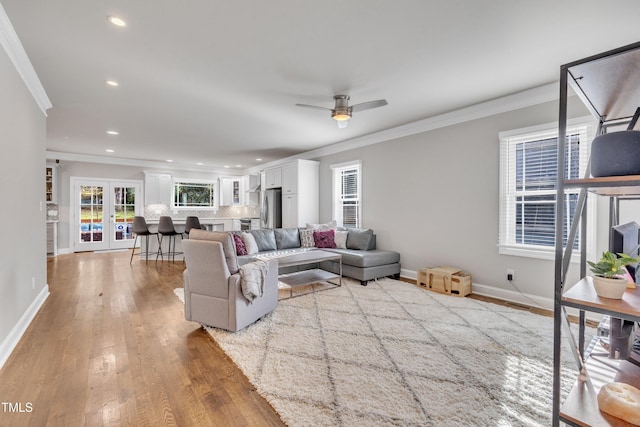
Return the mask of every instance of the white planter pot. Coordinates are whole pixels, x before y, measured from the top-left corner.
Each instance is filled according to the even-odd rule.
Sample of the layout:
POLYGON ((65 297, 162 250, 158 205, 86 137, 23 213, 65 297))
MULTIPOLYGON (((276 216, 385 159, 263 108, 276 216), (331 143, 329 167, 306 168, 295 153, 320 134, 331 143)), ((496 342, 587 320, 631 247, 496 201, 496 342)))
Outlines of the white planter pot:
POLYGON ((627 279, 613 278, 606 278, 597 276, 593 276, 593 284, 597 295, 604 298, 615 299, 621 299, 627 287, 627 279))

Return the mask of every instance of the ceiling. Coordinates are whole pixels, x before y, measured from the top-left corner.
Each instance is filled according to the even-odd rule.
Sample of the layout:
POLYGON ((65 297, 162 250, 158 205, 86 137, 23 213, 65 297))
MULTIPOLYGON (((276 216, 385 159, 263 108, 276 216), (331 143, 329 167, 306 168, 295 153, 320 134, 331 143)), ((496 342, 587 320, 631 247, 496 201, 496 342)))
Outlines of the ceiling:
POLYGON ((47 149, 54 152, 164 162, 197 168, 249 168, 314 149, 366 135, 556 81, 562 64, 640 40, 640 2, 634 0, 603 2, 599 0, 478 1, 376 0, 270 0, 219 1, 211 0, 120 0, 98 1, 76 0, 0 0, 22 43, 52 103, 47 120, 47 149), (356 103, 385 98, 388 106, 354 113, 347 128, 339 129, 328 111, 299 108, 296 103, 332 107, 334 94, 347 94, 356 103), (108 23, 108 16, 118 16, 128 23, 123 28, 108 23), (105 85, 107 79, 117 80, 119 87, 105 85), (107 130, 117 130, 119 135, 107 135, 107 130))

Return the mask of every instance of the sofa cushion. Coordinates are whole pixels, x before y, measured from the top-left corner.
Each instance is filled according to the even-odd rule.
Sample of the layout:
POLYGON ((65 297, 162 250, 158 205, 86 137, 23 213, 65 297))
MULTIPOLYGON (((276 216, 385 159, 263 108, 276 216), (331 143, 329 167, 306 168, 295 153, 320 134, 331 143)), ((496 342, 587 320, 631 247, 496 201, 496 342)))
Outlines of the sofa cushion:
POLYGON ((316 248, 337 248, 334 239, 334 231, 335 230, 331 229, 326 231, 314 231, 313 233, 314 243, 316 248))
POLYGON ((300 229, 299 233, 300 237, 301 247, 306 248, 315 247, 315 243, 314 241, 313 234, 314 230, 312 229, 300 229))
POLYGON ((275 237, 277 249, 285 249, 298 248, 301 246, 300 241, 299 228, 280 228, 274 230, 275 237))
POLYGON ((189 239, 216 241, 222 244, 227 266, 230 274, 236 274, 239 270, 236 253, 236 248, 230 233, 222 232, 209 231, 193 228, 189 234, 189 239))
POLYGON ((342 261, 343 265, 349 265, 362 268, 380 266, 382 265, 399 263, 400 259, 400 255, 398 252, 385 250, 377 250, 377 249, 365 251, 360 251, 345 249, 347 250, 339 249, 327 249, 328 251, 342 254, 342 261))
POLYGON ((259 252, 259 248, 256 242, 256 241, 255 237, 251 234, 246 232, 242 232, 241 235, 243 241, 245 245, 247 253, 247 255, 254 255, 258 253, 259 252))
POLYGON ((372 229, 354 228, 350 228, 348 231, 347 241, 346 243, 347 249, 364 250, 370 250, 375 249, 375 237, 372 229))
POLYGON ((236 254, 241 256, 248 255, 247 251, 246 246, 240 235, 233 233, 232 232, 232 237, 233 237, 236 248, 236 254))
POLYGON ((336 229, 334 238, 335 242, 337 248, 341 249, 345 249, 347 248, 346 243, 348 234, 348 230, 337 230, 336 229))
POLYGON ((277 247, 274 230, 272 229, 260 229, 258 230, 250 230, 249 233, 254 237, 260 252, 277 250, 277 247))

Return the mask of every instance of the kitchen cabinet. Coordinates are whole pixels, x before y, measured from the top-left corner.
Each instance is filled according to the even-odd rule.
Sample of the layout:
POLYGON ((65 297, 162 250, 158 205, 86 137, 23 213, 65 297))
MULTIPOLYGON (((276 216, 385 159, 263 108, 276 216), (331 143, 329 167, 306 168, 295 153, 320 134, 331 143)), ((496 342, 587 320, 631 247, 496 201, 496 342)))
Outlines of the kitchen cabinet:
POLYGON ((305 227, 307 223, 319 223, 319 162, 307 160, 298 160, 282 166, 282 223, 283 227, 305 227))
POLYGON ((172 175, 168 173, 150 172, 145 172, 145 205, 156 204, 160 204, 168 206, 172 206, 172 175))
POLYGON ((299 224, 298 198, 298 194, 287 194, 282 196, 282 228, 293 228, 303 226, 299 224))
POLYGON ((266 169, 264 174, 265 178, 265 189, 278 188, 282 187, 282 167, 277 167, 275 168, 266 169))
POLYGON ((297 162, 289 164, 282 166, 281 180, 282 184, 282 191, 283 195, 288 194, 298 194, 298 175, 299 167, 297 162))
MULTIPOLYGON (((618 358, 614 351, 613 357, 601 344, 603 337, 596 337, 587 346, 585 342, 585 320, 587 312, 607 315, 611 318, 640 322, 640 287, 626 291, 622 301, 597 297, 590 277, 586 277, 586 233, 589 232, 586 206, 588 197, 608 197, 610 202, 609 227, 617 224, 619 212, 616 206, 620 200, 637 198, 640 194, 640 175, 589 178, 590 174, 588 169, 585 179, 557 179, 557 200, 562 200, 567 189, 579 189, 580 193, 576 205, 574 216, 571 220, 565 249, 563 245, 563 223, 566 215, 564 203, 556 203, 556 242, 554 309, 553 426, 559 426, 561 422, 571 425, 584 426, 625 426, 630 424, 604 414, 599 409, 597 399, 598 392, 604 384, 617 381, 640 388, 640 366, 632 361, 618 358), (562 338, 573 340, 571 334, 563 335, 563 325, 568 325, 567 306, 579 311, 578 343, 570 342, 570 348, 575 349, 574 357, 582 375, 575 382, 565 401, 561 402, 562 379, 561 370, 562 338), (575 235, 580 225, 582 232, 580 239, 579 262, 581 280, 572 286, 567 286, 566 280, 571 261, 575 235)), ((570 86, 599 122, 599 133, 605 133, 609 129, 631 121, 638 106, 636 94, 640 93, 640 80, 637 75, 628 71, 636 68, 640 60, 640 42, 561 66, 560 85, 560 107, 558 140, 563 140, 566 135, 567 123, 567 102, 570 86)), ((558 150, 558 170, 565 171, 566 163, 564 144, 558 150)))
POLYGON ((238 219, 225 219, 218 221, 224 224, 224 231, 239 231, 240 229, 240 220, 238 219))
POLYGON ((244 181, 243 177, 221 177, 219 180, 220 188, 219 195, 220 193, 219 206, 235 206, 244 204, 244 181))

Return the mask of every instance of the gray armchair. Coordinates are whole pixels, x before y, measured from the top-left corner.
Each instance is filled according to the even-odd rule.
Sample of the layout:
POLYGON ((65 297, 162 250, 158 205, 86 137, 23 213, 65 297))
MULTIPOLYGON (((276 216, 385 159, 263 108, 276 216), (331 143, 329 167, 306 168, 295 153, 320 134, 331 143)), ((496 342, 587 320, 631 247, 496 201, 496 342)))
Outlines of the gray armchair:
POLYGON ((184 273, 185 318, 202 324, 235 332, 249 325, 274 310, 278 301, 278 270, 277 261, 270 261, 262 296, 249 303, 242 293, 239 269, 233 239, 229 233, 206 231, 192 228, 189 240, 182 242, 187 268, 184 273))

